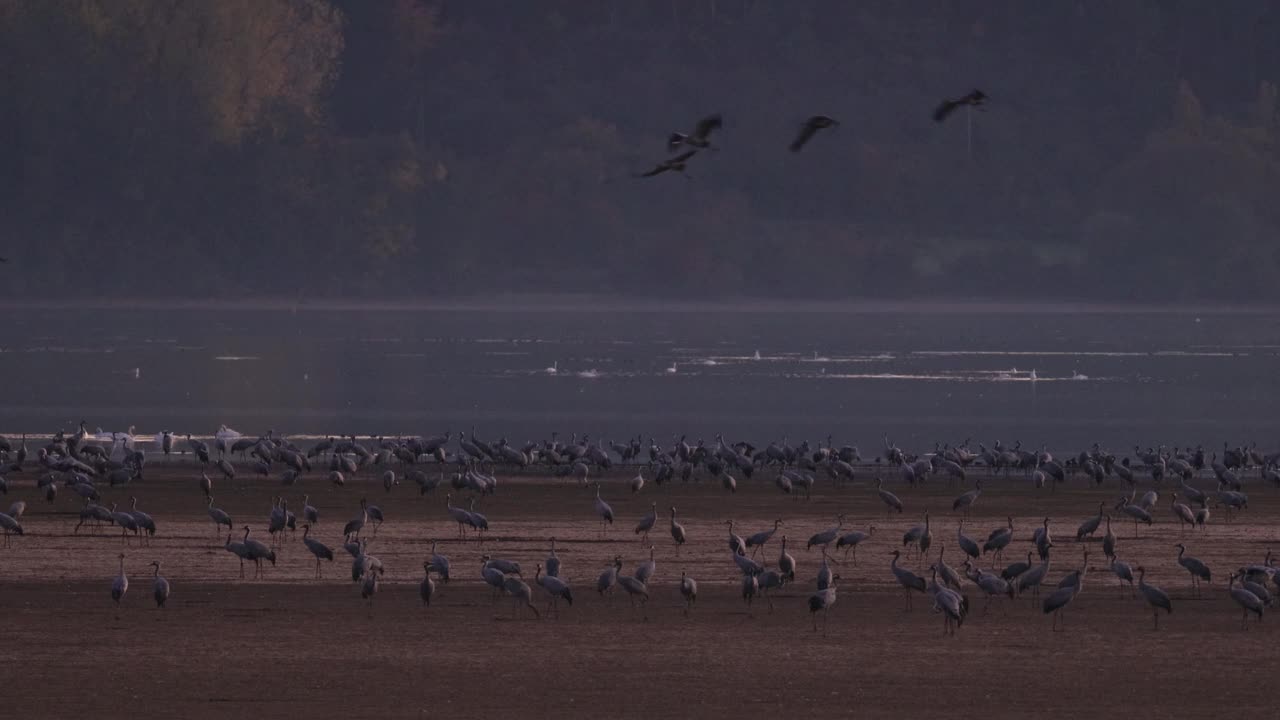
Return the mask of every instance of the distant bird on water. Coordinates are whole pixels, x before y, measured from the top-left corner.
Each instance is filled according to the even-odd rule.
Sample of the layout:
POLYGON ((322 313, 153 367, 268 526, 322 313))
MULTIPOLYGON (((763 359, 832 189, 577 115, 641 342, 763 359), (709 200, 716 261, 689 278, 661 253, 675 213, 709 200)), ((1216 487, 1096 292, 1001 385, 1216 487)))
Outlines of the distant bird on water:
POLYGON ((687 161, 698 151, 692 150, 661 162, 652 169, 644 173, 637 174, 636 177, 643 178, 653 177, 668 171, 675 171, 689 178, 685 171, 687 161))
POLYGON ((944 99, 935 110, 933 114, 933 119, 937 122, 941 123, 952 113, 958 108, 966 105, 974 107, 978 107, 984 105, 988 97, 985 93, 978 89, 974 89, 969 93, 959 98, 951 99, 944 99))
POLYGON ((668 139, 668 151, 674 152, 684 145, 699 149, 706 149, 711 147, 709 137, 712 132, 722 127, 722 116, 718 112, 700 120, 691 134, 672 133, 668 139))
POLYGON ((806 143, 816 134, 818 130, 830 128, 838 126, 839 122, 832 118, 824 115, 816 115, 809 118, 803 123, 797 136, 794 141, 790 144, 789 148, 791 152, 799 152, 806 143))

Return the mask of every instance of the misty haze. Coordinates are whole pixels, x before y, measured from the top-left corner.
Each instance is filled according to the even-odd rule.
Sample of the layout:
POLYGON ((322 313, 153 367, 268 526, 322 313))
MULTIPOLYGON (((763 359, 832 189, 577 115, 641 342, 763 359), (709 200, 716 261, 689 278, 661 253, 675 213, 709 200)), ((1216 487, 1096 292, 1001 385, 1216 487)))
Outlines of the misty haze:
POLYGON ((463 718, 1026 717, 1270 716, 1275 694, 1261 672, 1273 651, 1280 493, 1280 421, 1274 407, 1280 334, 1280 2, 837 0, 0 0, 0 305, 8 319, 0 347, 0 544, 3 645, 35 681, 10 683, 5 706, 18 717, 437 717, 463 718))

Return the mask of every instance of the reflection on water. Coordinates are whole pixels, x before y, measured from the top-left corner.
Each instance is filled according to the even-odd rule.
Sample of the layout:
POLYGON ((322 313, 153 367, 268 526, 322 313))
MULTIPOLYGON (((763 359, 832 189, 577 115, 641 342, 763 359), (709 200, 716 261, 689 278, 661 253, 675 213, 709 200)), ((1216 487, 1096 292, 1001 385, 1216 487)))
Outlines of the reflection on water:
POLYGON ((1222 313, 1202 323, 1180 314, 1071 313, 787 312, 542 312, 523 307, 518 311, 443 310, 417 311, 144 310, 106 314, 69 310, 15 314, 0 354, 9 391, 0 402, 0 429, 10 432, 71 428, 83 416, 94 426, 209 432, 224 422, 255 432, 272 428, 285 433, 431 433, 483 424, 486 434, 528 439, 557 430, 611 437, 727 434, 762 441, 785 435, 873 444, 886 433, 904 444, 999 436, 1073 449, 1097 441, 1125 448, 1136 442, 1264 442, 1280 434, 1270 402, 1280 346, 1280 315, 1222 313))

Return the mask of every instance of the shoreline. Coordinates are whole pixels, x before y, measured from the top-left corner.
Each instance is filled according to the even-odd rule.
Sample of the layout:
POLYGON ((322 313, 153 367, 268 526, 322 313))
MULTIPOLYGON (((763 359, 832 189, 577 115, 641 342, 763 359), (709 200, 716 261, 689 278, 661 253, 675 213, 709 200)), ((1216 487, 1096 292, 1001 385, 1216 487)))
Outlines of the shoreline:
POLYGON ((613 312, 743 314, 757 313, 872 314, 937 314, 952 315, 975 314, 1012 315, 1041 314, 1210 314, 1270 315, 1280 313, 1280 305, 1244 305, 1227 303, 1167 304, 1135 303, 1098 303, 1079 301, 1013 302, 996 300, 946 299, 896 301, 875 299, 825 300, 769 300, 758 298, 729 298, 717 300, 672 300, 604 295, 514 294, 491 298, 461 296, 446 298, 391 300, 304 300, 267 296, 239 300, 115 298, 85 298, 52 300, 0 300, 0 309, 12 311, 33 310, 84 310, 188 311, 395 312, 609 313, 613 312))

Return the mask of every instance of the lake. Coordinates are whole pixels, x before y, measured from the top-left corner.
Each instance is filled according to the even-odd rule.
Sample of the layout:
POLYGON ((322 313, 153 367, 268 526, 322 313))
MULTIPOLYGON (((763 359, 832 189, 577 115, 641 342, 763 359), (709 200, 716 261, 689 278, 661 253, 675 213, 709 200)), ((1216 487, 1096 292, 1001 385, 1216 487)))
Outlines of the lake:
POLYGON ((1124 452, 1139 444, 1258 443, 1270 449, 1280 431, 1273 395, 1280 344, 1280 312, 973 307, 837 308, 607 307, 585 301, 551 306, 340 309, 76 308, 12 311, 0 358, 8 389, 0 406, 0 430, 47 434, 85 419, 91 429, 212 433, 222 422, 251 435, 271 429, 291 435, 358 434, 431 434, 475 428, 485 440, 505 436, 513 443, 576 432, 619 441, 638 434, 668 443, 674 434, 710 440, 718 433, 759 443, 781 438, 858 444, 871 459, 885 434, 903 447, 925 449, 937 442, 1015 442, 1072 452, 1094 442, 1124 452))

